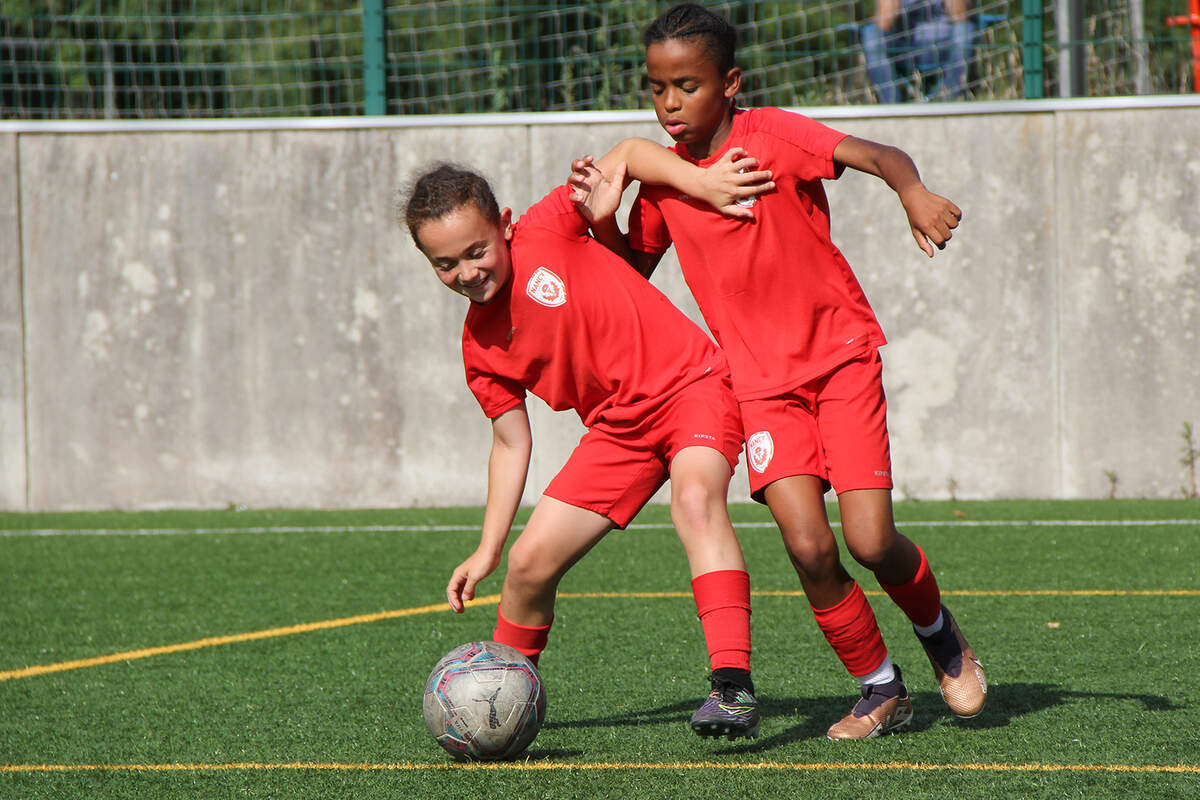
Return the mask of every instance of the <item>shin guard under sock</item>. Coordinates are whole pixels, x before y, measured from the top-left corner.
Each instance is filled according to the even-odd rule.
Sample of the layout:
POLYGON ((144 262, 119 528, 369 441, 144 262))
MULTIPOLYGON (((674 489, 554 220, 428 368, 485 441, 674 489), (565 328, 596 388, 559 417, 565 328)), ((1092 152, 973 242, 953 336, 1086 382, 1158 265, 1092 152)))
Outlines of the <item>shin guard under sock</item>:
POLYGON ((937 619, 941 609, 940 591, 935 577, 930 568, 924 553, 918 545, 917 550, 920 556, 920 562, 916 573, 912 579, 906 583, 898 585, 891 585, 880 582, 881 587, 914 624, 922 627, 932 625, 937 619))
POLYGON ((513 647, 530 659, 533 664, 537 667, 541 651, 545 650, 552 622, 543 626, 525 626, 514 623, 506 619, 498 608, 497 615, 497 622, 493 635, 493 639, 498 642, 513 647))
POLYGON ((692 580, 692 590, 710 658, 711 669, 731 668, 749 671, 751 646, 750 621, 751 607, 748 572, 742 570, 717 570, 700 575, 692 580))
POLYGON ((811 608, 818 625, 837 655, 851 675, 857 677, 867 675, 877 669, 888 656, 874 613, 864 593, 858 583, 854 582, 850 593, 836 605, 827 609, 811 608))

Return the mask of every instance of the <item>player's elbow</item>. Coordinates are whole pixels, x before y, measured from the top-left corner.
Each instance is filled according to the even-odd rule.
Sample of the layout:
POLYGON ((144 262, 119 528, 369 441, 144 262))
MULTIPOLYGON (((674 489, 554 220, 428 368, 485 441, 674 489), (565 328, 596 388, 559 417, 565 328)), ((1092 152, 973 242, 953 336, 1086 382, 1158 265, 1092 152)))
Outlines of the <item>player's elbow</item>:
POLYGON ((631 179, 635 179, 639 176, 635 174, 646 159, 651 157, 647 152, 652 149, 657 150, 666 149, 657 143, 643 137, 632 137, 621 141, 616 145, 596 163, 605 176, 611 177, 619 164, 624 163, 628 165, 628 171, 626 177, 626 184, 631 179))
POLYGON ((623 162, 628 162, 630 153, 634 147, 633 143, 636 139, 625 139, 615 145, 606 153, 595 162, 595 166, 606 176, 611 176, 617 165, 623 162))

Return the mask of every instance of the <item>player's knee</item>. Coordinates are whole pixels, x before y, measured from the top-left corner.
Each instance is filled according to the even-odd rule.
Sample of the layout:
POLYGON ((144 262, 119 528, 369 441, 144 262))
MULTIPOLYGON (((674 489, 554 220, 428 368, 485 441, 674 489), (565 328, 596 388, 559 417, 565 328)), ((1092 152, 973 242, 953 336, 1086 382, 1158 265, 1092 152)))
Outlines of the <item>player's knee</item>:
POLYGON ((783 524, 780 528, 785 546, 792 561, 807 574, 822 574, 836 566, 839 561, 837 543, 830 528, 823 522, 783 524))
POLYGON ((538 594, 554 582, 555 572, 538 550, 528 542, 518 539, 510 549, 507 558, 507 569, 505 579, 506 588, 524 594, 538 594))
POLYGON ((844 534, 848 550, 857 563, 868 569, 874 571, 886 565, 893 556, 897 541, 894 528, 889 525, 875 529, 867 530, 845 530, 844 534))
POLYGON ((679 531, 704 531, 713 527, 714 523, 727 515, 724 504, 724 497, 702 481, 691 481, 672 486, 671 507, 672 520, 679 531))

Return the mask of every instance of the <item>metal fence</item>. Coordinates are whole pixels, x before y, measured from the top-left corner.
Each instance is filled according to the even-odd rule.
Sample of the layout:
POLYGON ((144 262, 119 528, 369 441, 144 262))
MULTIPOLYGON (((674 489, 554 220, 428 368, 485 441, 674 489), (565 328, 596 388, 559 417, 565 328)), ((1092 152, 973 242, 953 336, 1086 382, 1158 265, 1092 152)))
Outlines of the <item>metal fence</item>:
MULTIPOLYGON (((666 3, 471 0, 420 3, 412 0, 167 0, 3 1, 0 23, 0 117, 11 119, 122 118, 188 118, 626 109, 647 107, 640 34, 666 3)), ((1187 20, 1190 0, 1072 0, 1055 4, 1016 0, 979 0, 970 4, 972 31, 968 75, 960 100, 1177 93, 1196 91, 1190 36, 1200 42, 1200 16, 1187 20)), ((867 75, 861 35, 875 4, 869 0, 798 2, 733 1, 707 4, 734 22, 739 31, 739 62, 745 72, 742 100, 748 105, 831 105, 876 103, 880 94, 867 75)), ((950 97, 921 85, 929 76, 915 72, 900 100, 935 101, 950 97)))

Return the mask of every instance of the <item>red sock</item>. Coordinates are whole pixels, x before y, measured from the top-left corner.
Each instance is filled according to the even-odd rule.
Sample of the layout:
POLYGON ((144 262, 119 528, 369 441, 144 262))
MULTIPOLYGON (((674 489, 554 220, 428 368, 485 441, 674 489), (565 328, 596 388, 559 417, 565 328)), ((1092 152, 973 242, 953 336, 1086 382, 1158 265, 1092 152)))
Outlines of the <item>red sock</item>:
POLYGON ((836 605, 827 609, 811 608, 819 627, 850 674, 857 677, 869 674, 880 666, 888 654, 872 608, 858 583, 854 582, 851 592, 836 605))
POLYGON ((750 621, 751 609, 749 575, 745 570, 717 570, 697 576, 691 583, 698 614, 703 630, 712 669, 731 668, 749 671, 751 646, 750 621))
POLYGON ((498 609, 497 614, 497 622, 493 635, 494 641, 511 646, 529 658, 536 667, 541 653, 545 649, 552 623, 542 626, 525 626, 514 623, 506 619, 498 609))
POLYGON ((916 574, 909 582, 899 585, 891 585, 880 582, 881 587, 914 624, 921 626, 928 626, 936 622, 941 608, 940 591, 935 577, 930 568, 924 553, 918 545, 917 549, 920 556, 920 562, 916 574))

